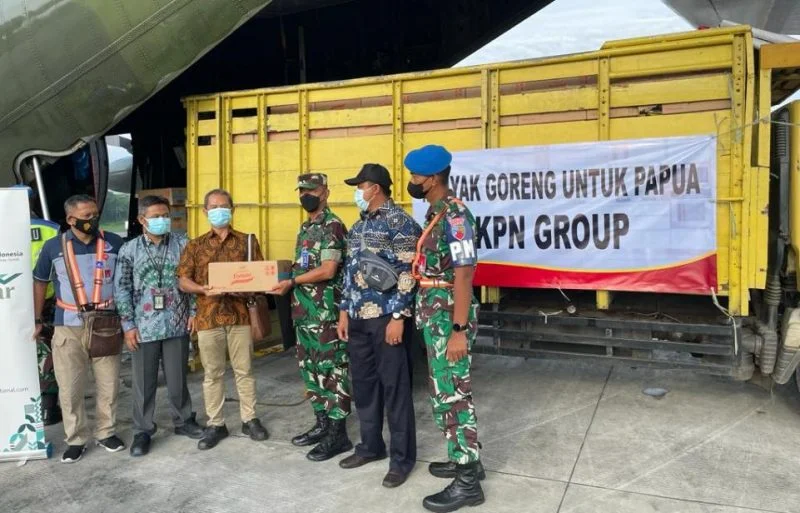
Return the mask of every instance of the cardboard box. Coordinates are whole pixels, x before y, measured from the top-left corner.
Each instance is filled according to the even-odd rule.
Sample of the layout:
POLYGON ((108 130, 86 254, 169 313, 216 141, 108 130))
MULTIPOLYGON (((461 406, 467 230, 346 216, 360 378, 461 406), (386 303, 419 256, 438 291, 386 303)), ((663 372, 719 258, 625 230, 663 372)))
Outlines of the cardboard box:
POLYGON ((218 262, 209 264, 208 283, 215 289, 225 292, 268 292, 281 280, 291 278, 291 270, 292 262, 286 260, 270 261, 238 262, 218 262))
POLYGON ((188 224, 187 211, 186 207, 170 207, 171 230, 175 232, 186 232, 188 228, 188 224))
POLYGON ((162 188, 160 189, 152 189, 142 190, 137 193, 137 198, 141 199, 141 198, 151 195, 165 197, 172 206, 186 206, 187 192, 186 188, 162 188))

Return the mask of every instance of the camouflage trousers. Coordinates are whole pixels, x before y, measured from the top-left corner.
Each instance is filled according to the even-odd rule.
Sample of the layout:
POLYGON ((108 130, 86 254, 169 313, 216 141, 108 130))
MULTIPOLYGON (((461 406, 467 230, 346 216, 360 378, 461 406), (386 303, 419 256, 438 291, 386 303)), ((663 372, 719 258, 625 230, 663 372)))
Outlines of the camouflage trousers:
POLYGON ((42 333, 37 343, 37 358, 38 362, 40 391, 43 398, 42 402, 45 407, 53 407, 57 401, 58 387, 55 375, 51 346, 52 329, 48 326, 43 328, 42 333), (44 396, 51 396, 46 401, 44 396))
MULTIPOLYGON (((434 420, 447 441, 448 460, 461 464, 477 461, 479 457, 477 422, 472 396, 471 367, 472 353, 452 364, 446 357, 447 344, 452 332, 452 313, 441 308, 427 313, 424 308, 417 313, 420 328, 426 347, 428 359, 430 397, 434 420)), ((477 335, 477 305, 472 305, 466 336, 470 350, 477 335)))
POLYGON ((333 321, 314 324, 296 324, 297 342, 296 351, 301 374, 315 412, 326 412, 331 420, 344 420, 351 412, 351 388, 349 372, 349 359, 345 342, 339 340, 336 332, 337 324, 333 321))

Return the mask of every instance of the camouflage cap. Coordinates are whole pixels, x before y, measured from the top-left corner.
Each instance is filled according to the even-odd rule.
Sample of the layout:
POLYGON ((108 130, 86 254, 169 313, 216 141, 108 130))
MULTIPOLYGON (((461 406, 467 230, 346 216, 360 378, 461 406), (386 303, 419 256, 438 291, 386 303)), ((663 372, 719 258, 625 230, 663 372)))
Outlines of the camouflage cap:
POLYGON ((299 189, 313 190, 321 186, 327 186, 327 175, 320 173, 309 173, 298 176, 298 184, 296 190, 299 189))

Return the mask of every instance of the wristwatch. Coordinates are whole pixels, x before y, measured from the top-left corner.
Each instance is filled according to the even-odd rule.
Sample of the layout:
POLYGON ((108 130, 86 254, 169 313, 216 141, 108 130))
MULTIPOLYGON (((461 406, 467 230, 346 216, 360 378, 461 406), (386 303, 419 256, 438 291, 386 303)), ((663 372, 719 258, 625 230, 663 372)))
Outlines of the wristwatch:
POLYGON ((456 323, 453 323, 452 328, 453 332, 459 333, 460 332, 465 331, 466 327, 467 326, 456 323))
POLYGON ((43 322, 41 318, 36 318, 35 321, 35 325, 43 324, 43 322))
POLYGON ((403 315, 400 313, 394 312, 396 313, 392 313, 392 316, 393 320, 399 320, 403 319, 403 315))

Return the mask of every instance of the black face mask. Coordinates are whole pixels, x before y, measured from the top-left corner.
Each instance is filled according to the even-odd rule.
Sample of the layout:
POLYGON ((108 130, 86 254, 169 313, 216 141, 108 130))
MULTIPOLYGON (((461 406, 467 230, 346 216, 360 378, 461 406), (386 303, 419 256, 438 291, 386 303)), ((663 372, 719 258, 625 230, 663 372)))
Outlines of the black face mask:
POLYGON ((306 194, 300 197, 300 202, 303 208, 309 213, 317 211, 320 205, 321 201, 319 197, 309 194, 306 194))
POLYGON ((98 215, 87 220, 77 219, 74 227, 79 231, 87 235, 95 235, 99 231, 99 227, 100 219, 98 215))
POLYGON ((419 199, 424 199, 428 191, 425 191, 422 184, 416 184, 410 181, 407 186, 407 190, 409 194, 412 198, 419 199))

